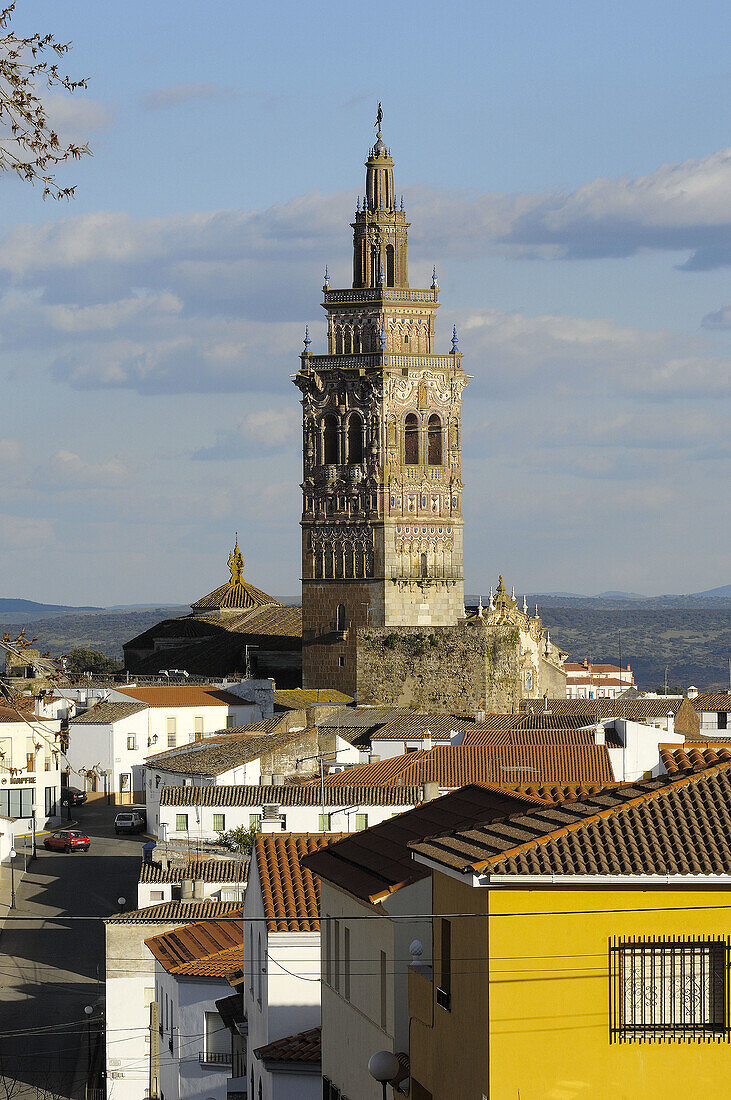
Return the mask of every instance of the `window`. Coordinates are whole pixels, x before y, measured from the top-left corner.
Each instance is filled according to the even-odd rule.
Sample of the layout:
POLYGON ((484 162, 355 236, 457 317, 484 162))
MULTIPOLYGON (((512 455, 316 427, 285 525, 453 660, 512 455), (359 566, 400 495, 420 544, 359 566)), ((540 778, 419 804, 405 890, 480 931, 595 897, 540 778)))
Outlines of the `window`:
POLYGON ((230 1033, 224 1024, 218 1012, 207 1010, 204 1014, 204 1047, 206 1060, 218 1063, 224 1063, 230 1061, 231 1046, 230 1041, 230 1033))
POLYGON ((30 817, 32 813, 31 807, 33 802, 34 790, 20 787, 15 789, 5 790, 0 790, 0 815, 11 818, 30 817))
POLYGON ((385 1030, 387 1026, 387 981, 386 958, 386 953, 381 950, 380 955, 380 1027, 385 1030))
POLYGON ((336 616, 336 631, 341 633, 345 631, 346 627, 346 609, 343 603, 337 605, 336 616))
POLYGON ((340 655, 339 660, 339 667, 345 667, 345 657, 340 655))
POLYGON ((196 739, 198 739, 203 735, 204 729, 204 720, 203 716, 194 716, 194 732, 196 736, 196 739))
POLYGON ((26 754, 26 770, 29 772, 33 772, 35 769, 35 757, 34 753, 30 752, 26 754))
POLYGON ((368 815, 364 813, 359 813, 361 814, 356 814, 355 823, 356 821, 356 831, 362 831, 368 828, 368 815))
POLYGON ((213 813, 213 830, 217 832, 225 832, 225 815, 220 813, 213 813))
POLYGON ((440 981, 436 992, 437 1004, 447 1010, 451 1010, 451 921, 441 917, 441 946, 440 969, 440 981))
POLYGON ((361 416, 357 413, 352 413, 348 422, 348 463, 352 465, 357 465, 362 463, 363 459, 363 422, 361 416))
POLYGON ((431 466, 442 466, 442 426, 440 418, 437 414, 433 414, 429 417, 427 434, 428 436, 428 464, 431 466))
POLYGON ((413 413, 406 415, 404 430, 404 463, 407 465, 418 465, 419 461, 419 424, 417 416, 413 413))
POLYGON ((51 770, 51 758, 46 755, 44 759, 44 770, 48 772, 51 770))
POLYGON ((188 831, 188 817, 187 813, 176 813, 176 831, 188 831))
POLYGON ((237 719, 235 715, 227 715, 226 720, 226 728, 231 729, 236 728, 237 724, 237 719))
POLYGON ((393 245, 387 245, 386 250, 386 278, 387 286, 392 287, 395 285, 395 253, 393 245))
POLYGON ((176 717, 168 717, 166 721, 167 747, 170 748, 176 747, 177 741, 177 734, 176 717))
POLYGON ((134 734, 132 734, 127 736, 127 750, 136 750, 136 738, 134 734))
POLYGON ((728 728, 727 723, 728 714, 725 710, 717 713, 717 728, 725 730, 728 728))
POLYGON ((164 901, 164 891, 160 890, 150 890, 150 901, 164 901))
POLYGON ((258 828, 260 821, 260 817, 258 813, 249 814, 249 828, 258 828))
POLYGON ((338 422, 336 416, 329 415, 324 418, 323 425, 323 463, 327 465, 333 465, 338 463, 339 457, 339 441, 338 422))
POLYGON ((318 831, 323 832, 331 831, 331 814, 318 814, 318 831))
POLYGON ((725 1037, 730 1033, 727 1013, 728 987, 728 941, 718 940, 617 940, 610 945, 611 967, 611 1040, 653 1039, 658 1040, 725 1037))
POLYGON ((350 968, 350 929, 346 926, 344 930, 344 996, 347 1001, 350 1001, 351 992, 350 977, 351 979, 350 968))

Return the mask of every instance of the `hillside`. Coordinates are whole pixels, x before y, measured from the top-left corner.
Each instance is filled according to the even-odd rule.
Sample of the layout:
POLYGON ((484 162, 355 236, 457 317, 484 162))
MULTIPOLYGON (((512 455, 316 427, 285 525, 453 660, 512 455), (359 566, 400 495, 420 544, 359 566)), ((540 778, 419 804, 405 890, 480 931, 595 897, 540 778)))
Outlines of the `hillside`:
POLYGON ((119 659, 123 657, 122 644, 165 618, 176 617, 189 612, 189 608, 182 606, 152 608, 148 610, 127 610, 66 613, 57 617, 28 620, 9 620, 4 616, 0 616, 0 631, 16 635, 21 625, 25 626, 27 638, 38 637, 34 645, 43 652, 48 651, 55 656, 67 653, 74 648, 84 646, 104 652, 107 656, 119 659))
POLYGON ((91 606, 79 607, 64 605, 47 604, 19 598, 0 598, 0 622, 24 622, 31 619, 47 618, 52 616, 63 615, 73 612, 103 611, 103 608, 91 606))

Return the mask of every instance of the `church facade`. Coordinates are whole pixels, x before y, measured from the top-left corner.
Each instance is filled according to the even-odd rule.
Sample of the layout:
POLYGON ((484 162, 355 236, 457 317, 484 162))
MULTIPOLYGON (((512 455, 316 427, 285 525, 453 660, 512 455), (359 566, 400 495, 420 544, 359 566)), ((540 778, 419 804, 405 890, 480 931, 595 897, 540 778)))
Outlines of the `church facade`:
POLYGON ((356 690, 356 631, 371 627, 448 627, 464 618, 461 446, 461 400, 467 381, 455 331, 449 354, 435 353, 436 315, 440 303, 436 273, 429 288, 410 288, 408 274, 408 228, 403 202, 397 203, 392 158, 381 136, 379 111, 378 135, 366 162, 365 196, 358 202, 353 223, 353 279, 351 288, 333 289, 326 274, 323 305, 327 315, 328 354, 313 355, 307 334, 295 382, 302 394, 303 418, 302 609, 304 687, 331 686, 352 695, 356 690))

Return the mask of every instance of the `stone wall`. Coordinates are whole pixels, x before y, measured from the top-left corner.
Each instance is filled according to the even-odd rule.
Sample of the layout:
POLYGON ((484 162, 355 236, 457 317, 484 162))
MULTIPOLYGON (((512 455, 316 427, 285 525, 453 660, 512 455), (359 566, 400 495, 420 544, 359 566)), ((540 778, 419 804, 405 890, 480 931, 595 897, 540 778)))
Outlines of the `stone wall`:
POLYGON ((519 635, 517 629, 509 624, 488 628, 481 622, 472 620, 453 627, 403 627, 396 631, 386 627, 361 629, 357 633, 357 703, 401 706, 423 710, 473 713, 478 710, 515 711, 519 709, 521 693, 519 658, 519 635))

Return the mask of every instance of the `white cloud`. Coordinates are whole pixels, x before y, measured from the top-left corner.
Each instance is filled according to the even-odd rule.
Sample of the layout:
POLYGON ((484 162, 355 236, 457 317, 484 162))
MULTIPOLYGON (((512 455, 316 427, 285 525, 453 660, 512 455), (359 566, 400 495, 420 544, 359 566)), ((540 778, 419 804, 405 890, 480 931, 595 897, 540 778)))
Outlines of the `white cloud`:
POLYGON ((230 460, 270 453, 290 446, 299 438, 301 418, 298 409, 284 404, 280 407, 265 409, 249 413, 238 421, 232 429, 225 429, 218 433, 216 440, 212 445, 198 449, 192 457, 197 460, 230 460))
POLYGON ((158 89, 143 96, 140 101, 143 107, 149 110, 155 110, 166 109, 190 102, 203 101, 225 97, 231 98, 235 95, 234 91, 213 83, 195 82, 185 85, 179 85, 158 89))
POLYGON ((126 467, 117 456, 102 462, 93 462, 82 459, 78 454, 67 450, 58 450, 38 474, 37 484, 44 489, 56 490, 85 488, 113 488, 122 484, 127 474, 126 467))
POLYGON ((112 114, 108 106, 97 100, 85 97, 76 92, 72 95, 56 94, 49 95, 45 100, 49 121, 62 139, 79 139, 88 133, 106 128, 112 121, 112 114))
POLYGON ((53 525, 50 520, 7 514, 0 514, 0 545, 10 549, 42 550, 54 544, 55 539, 53 525))

